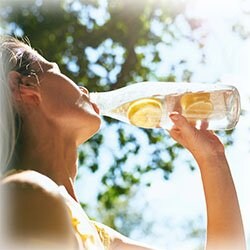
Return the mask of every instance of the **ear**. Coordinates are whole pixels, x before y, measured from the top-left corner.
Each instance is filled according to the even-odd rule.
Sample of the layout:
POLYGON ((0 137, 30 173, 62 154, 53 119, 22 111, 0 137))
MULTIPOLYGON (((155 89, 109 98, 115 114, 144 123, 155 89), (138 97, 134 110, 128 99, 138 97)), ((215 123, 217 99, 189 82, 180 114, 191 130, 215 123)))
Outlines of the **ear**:
POLYGON ((15 71, 10 71, 8 74, 8 83, 9 83, 12 94, 12 96, 15 102, 22 102, 28 104, 37 105, 41 102, 41 98, 39 86, 35 81, 34 83, 34 78, 32 81, 31 77, 25 76, 23 76, 19 73, 15 71))

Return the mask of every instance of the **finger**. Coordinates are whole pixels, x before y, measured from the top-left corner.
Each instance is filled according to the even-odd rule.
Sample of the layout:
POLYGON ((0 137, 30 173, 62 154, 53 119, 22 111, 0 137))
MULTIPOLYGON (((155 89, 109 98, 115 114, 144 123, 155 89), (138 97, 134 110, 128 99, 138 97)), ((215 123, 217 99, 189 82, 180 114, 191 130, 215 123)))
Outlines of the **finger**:
POLYGON ((194 131, 194 127, 190 125, 190 124, 185 117, 180 114, 176 112, 174 112, 169 115, 170 118, 174 124, 173 129, 178 129, 183 133, 192 133, 194 131))
POLYGON ((200 130, 207 130, 209 124, 208 121, 204 120, 201 121, 200 130))
POLYGON ((169 116, 172 121, 174 125, 169 131, 171 137, 177 141, 181 143, 182 143, 195 135, 195 128, 189 124, 186 118, 178 113, 174 112, 169 115, 169 116))

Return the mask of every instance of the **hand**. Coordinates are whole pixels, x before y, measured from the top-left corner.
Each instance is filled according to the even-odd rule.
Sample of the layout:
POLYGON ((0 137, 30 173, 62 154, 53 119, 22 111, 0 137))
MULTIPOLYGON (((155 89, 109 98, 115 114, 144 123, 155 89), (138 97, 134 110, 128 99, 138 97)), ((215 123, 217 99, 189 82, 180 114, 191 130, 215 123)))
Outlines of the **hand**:
POLYGON ((200 130, 197 129, 189 123, 185 117, 176 112, 172 112, 169 117, 174 124, 172 128, 168 131, 171 137, 187 149, 197 158, 206 158, 213 155, 224 154, 224 146, 219 139, 212 131, 206 130, 206 126, 201 126, 200 130))
POLYGON ((170 136, 190 151, 196 160, 201 171, 201 175, 205 194, 207 211, 207 231, 206 250, 246 250, 244 231, 238 200, 230 170, 224 151, 224 147, 217 136, 211 131, 206 130, 206 126, 202 125, 200 130, 197 129, 189 123, 185 117, 175 112, 170 114, 170 118, 174 123, 173 127, 169 130, 170 136))

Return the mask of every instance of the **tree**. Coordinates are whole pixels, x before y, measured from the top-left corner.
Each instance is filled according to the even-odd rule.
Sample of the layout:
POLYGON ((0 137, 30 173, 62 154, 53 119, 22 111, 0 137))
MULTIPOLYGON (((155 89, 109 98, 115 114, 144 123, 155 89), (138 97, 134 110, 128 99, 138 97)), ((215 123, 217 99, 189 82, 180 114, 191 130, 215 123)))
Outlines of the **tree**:
MULTIPOLYGON (((96 1, 86 0, 48 0, 12 1, 2 0, 0 9, 1 25, 2 33, 28 37, 33 47, 38 49, 40 53, 49 60, 57 62, 63 72, 78 84, 86 86, 90 91, 106 91, 119 88, 131 83, 146 80, 153 80, 176 81, 176 68, 181 67, 181 80, 189 81, 193 75, 185 61, 181 60, 174 65, 170 65, 171 70, 166 70, 165 74, 158 75, 155 70, 161 62, 159 45, 170 46, 179 39, 183 38, 192 40, 192 37, 186 37, 178 27, 176 20, 182 16, 191 31, 199 27, 197 20, 191 20, 182 15, 184 4, 178 4, 173 0, 166 1, 162 0, 155 1, 149 0, 139 1, 125 0, 96 1)), ((102 170, 101 181, 102 185, 97 196, 101 208, 105 208, 112 213, 112 209, 118 204, 132 196, 139 185, 150 185, 143 177, 152 172, 161 170, 163 178, 168 179, 174 168, 174 162, 182 147, 170 140, 163 130, 147 130, 130 127, 107 118, 103 119, 103 130, 79 149, 79 162, 81 166, 86 166, 94 173, 102 170), (114 136, 112 144, 117 145, 116 150, 109 150, 107 134, 111 131, 114 136), (100 167, 104 162, 108 170, 104 172, 100 167), (109 152, 105 159, 102 153, 103 149, 109 152), (145 156, 145 152, 151 156, 142 160, 137 160, 145 156), (131 165, 132 160, 138 164, 131 165)), ((118 227, 114 218, 108 222, 115 228, 118 227)), ((196 40, 192 41, 202 48, 202 43, 196 40)))

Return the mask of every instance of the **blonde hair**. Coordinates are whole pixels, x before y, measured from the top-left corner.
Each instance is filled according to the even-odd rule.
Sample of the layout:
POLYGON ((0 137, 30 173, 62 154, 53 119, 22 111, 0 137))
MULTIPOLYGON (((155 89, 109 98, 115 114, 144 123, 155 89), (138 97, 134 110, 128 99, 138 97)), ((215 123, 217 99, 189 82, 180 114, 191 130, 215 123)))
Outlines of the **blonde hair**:
POLYGON ((0 102, 0 170, 1 174, 6 170, 13 156, 17 139, 19 128, 20 130, 20 116, 16 111, 12 101, 12 95, 9 83, 8 82, 8 73, 13 70, 19 72, 20 74, 28 76, 29 75, 35 74, 35 72, 32 68, 32 63, 34 62, 35 58, 33 50, 27 42, 28 41, 21 41, 15 38, 8 36, 1 36, 0 39, 0 102))

